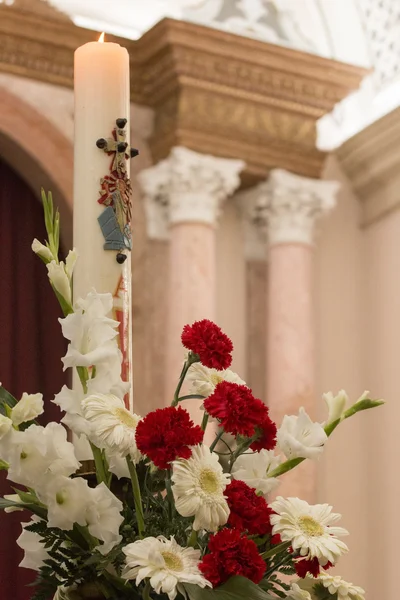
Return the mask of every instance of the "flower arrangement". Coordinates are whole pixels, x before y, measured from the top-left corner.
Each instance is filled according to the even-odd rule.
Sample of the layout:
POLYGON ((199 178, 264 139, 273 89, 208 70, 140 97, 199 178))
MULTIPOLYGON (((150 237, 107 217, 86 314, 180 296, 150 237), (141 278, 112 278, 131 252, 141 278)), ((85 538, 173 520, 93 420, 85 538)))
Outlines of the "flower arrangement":
POLYGON ((349 408, 346 392, 323 395, 329 409, 325 423, 313 422, 302 408, 297 415, 285 416, 279 430, 270 417, 267 407, 231 368, 233 346, 231 340, 212 321, 204 320, 183 327, 182 343, 187 352, 171 405, 142 416, 128 412, 123 400, 129 386, 121 378, 121 356, 117 341, 117 322, 109 318, 113 297, 94 291, 72 303, 72 273, 78 253, 71 251, 63 264, 59 259, 59 216, 54 211, 51 197, 42 196, 48 240, 43 244, 35 240, 32 248, 47 266, 49 279, 65 315, 60 321, 68 346, 63 367, 75 369, 81 385, 70 389, 65 386, 53 400, 65 413, 61 424, 52 422, 43 427, 35 421, 44 410, 41 394, 24 394, 19 402, 1 386, 0 391, 0 464, 15 487, 15 494, 0 499, 0 507, 6 511, 27 510, 33 514, 16 542, 26 551, 21 566, 38 571, 33 600, 78 600, 86 597, 118 600, 187 598, 191 600, 271 600, 282 598, 297 600, 364 600, 364 591, 329 572, 348 548, 341 538, 348 532, 336 524, 341 517, 327 504, 310 505, 298 498, 269 497, 279 485, 280 478, 306 459, 318 459, 331 433, 344 420, 361 411, 381 405, 382 401, 369 399, 366 392, 349 408), (83 471, 64 425, 77 436, 88 439, 96 467, 92 475, 83 471), (195 424, 181 402, 202 399, 203 423, 195 424), (190 395, 180 395, 185 380, 191 384, 190 395), (203 441, 206 431, 208 440, 214 438, 209 446, 203 441))

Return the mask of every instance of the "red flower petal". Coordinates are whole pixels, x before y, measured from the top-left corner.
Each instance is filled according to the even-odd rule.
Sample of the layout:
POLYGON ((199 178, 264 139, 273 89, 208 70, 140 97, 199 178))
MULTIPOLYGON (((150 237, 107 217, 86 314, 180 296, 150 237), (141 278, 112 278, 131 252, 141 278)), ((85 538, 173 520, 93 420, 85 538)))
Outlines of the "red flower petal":
POLYGON ((258 584, 263 577, 266 569, 266 564, 259 553, 256 544, 238 531, 234 529, 225 529, 221 530, 210 538, 208 546, 210 553, 205 555, 199 566, 200 570, 208 580, 212 583, 213 587, 217 587, 225 582, 231 577, 235 575, 239 575, 245 577, 258 584))
POLYGON ((201 362, 204 366, 221 370, 228 368, 232 362, 232 356, 233 344, 229 337, 215 324, 211 320, 204 319, 189 325, 185 325, 181 338, 183 346, 199 356, 201 362))
POLYGON ((204 402, 205 409, 210 415, 219 420, 225 431, 235 435, 239 434, 248 437, 252 437, 256 432, 256 428, 261 426, 268 414, 268 410, 261 400, 254 397, 251 391, 247 386, 224 381, 217 385, 213 393, 204 402))
POLYGON ((234 480, 226 487, 225 494, 230 510, 228 525, 240 531, 245 531, 251 534, 264 535, 271 532, 272 528, 270 518, 272 511, 263 497, 257 495, 254 489, 249 487, 245 482, 238 480, 234 480))
POLYGON ((151 460, 159 469, 169 469, 170 463, 178 458, 190 458, 192 452, 190 447, 202 443, 204 433, 199 426, 195 425, 191 419, 189 413, 179 406, 177 407, 169 407, 151 412, 142 420, 138 424, 136 431, 136 441, 138 449, 151 460))

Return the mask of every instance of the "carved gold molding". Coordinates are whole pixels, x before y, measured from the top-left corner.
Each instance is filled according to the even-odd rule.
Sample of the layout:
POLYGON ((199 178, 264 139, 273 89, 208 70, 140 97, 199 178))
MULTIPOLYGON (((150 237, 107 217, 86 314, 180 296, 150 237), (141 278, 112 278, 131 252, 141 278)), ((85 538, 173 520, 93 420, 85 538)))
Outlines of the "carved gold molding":
POLYGON ((362 204, 363 212, 363 225, 367 226, 395 210, 400 209, 400 108, 397 108, 362 131, 349 140, 337 151, 337 155, 356 193, 362 204))
MULTIPOLYGON (((248 185, 266 177, 270 168, 279 167, 312 177, 319 177, 325 154, 316 150, 316 121, 359 85, 365 70, 305 53, 193 24, 164 19, 137 41, 115 39, 128 48, 131 59, 131 92, 133 102, 155 108, 155 127, 150 143, 155 161, 165 157, 174 145, 184 145, 194 150, 225 157, 242 158, 247 164, 245 178, 248 185)), ((77 27, 66 20, 45 18, 0 5, 0 70, 69 87, 73 86, 73 52, 79 45, 99 37, 97 33, 77 27)))

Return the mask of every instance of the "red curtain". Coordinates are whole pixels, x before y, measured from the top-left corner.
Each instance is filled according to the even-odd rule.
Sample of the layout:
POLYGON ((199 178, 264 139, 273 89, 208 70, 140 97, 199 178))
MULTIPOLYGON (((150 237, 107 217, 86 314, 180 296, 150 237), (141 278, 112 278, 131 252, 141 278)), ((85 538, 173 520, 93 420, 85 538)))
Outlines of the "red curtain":
MULTIPOLYGON (((31 251, 31 244, 34 237, 42 241, 46 238, 41 204, 27 185, 5 162, 0 162, 0 382, 18 399, 23 392, 34 393, 39 392, 43 393, 45 404, 45 414, 41 420, 41 424, 60 418, 59 410, 51 401, 67 380, 62 370, 61 357, 65 354, 66 344, 62 336, 58 319, 62 315, 48 282, 46 266, 31 251)), ((25 585, 35 579, 35 572, 17 566, 24 555, 15 542, 21 531, 20 521, 29 521, 29 515, 22 513, 5 514, 0 510, 0 600, 29 600, 33 591, 25 585)), ((0 477, 0 495, 12 492, 3 472, 0 477)))

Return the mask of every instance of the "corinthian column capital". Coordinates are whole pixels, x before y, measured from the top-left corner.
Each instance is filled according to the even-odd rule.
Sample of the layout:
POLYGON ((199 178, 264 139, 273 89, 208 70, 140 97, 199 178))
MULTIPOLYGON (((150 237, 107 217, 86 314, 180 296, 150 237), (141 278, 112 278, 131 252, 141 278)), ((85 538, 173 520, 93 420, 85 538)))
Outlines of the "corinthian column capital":
POLYGON ((144 194, 145 198, 150 237, 163 238, 167 237, 168 225, 185 222, 204 223, 212 226, 216 225, 223 201, 237 189, 240 183, 240 171, 246 166, 242 160, 225 159, 198 153, 183 147, 174 147, 168 158, 161 161, 156 165, 139 173, 138 180, 144 194))
POLYGON ((325 181, 302 177, 280 169, 273 169, 270 174, 268 181, 259 185, 255 190, 257 201, 253 215, 254 221, 267 230, 269 245, 284 243, 296 243, 313 244, 314 228, 316 220, 333 209, 336 203, 336 195, 340 185, 337 181, 325 181))

